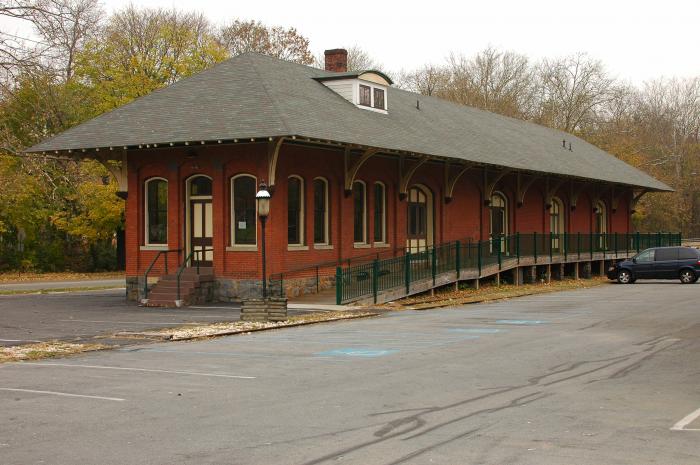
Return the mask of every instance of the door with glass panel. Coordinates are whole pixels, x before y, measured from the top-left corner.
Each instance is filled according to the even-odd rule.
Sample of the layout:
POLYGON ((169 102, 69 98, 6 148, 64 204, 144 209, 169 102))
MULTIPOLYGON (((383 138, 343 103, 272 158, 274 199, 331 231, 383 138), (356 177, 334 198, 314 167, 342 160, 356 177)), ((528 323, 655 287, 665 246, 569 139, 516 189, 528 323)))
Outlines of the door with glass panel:
POLYGON ((188 186, 189 196, 189 249, 192 254, 191 266, 213 266, 213 220, 212 197, 212 184, 210 178, 202 176, 198 176, 191 179, 188 186))

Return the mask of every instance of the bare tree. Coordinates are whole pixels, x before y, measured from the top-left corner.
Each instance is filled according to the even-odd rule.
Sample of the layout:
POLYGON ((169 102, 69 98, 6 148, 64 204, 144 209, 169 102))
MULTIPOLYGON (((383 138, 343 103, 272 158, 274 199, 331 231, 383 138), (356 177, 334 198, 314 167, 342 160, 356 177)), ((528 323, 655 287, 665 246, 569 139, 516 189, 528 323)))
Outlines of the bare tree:
POLYGON ((536 119, 540 123, 570 132, 581 131, 584 125, 594 123, 597 113, 612 97, 614 80, 607 73, 602 63, 598 60, 590 59, 586 54, 580 53, 572 56, 550 60, 546 59, 541 62, 538 68, 540 104, 540 112, 536 119))
POLYGON ((449 70, 443 67, 432 65, 427 65, 412 71, 403 71, 399 74, 397 86, 410 91, 430 96, 443 96, 447 91, 450 80, 450 75, 449 70))
POLYGON ((98 31, 103 17, 103 11, 98 0, 54 0, 47 2, 44 8, 33 10, 27 18, 34 26, 46 45, 53 51, 53 66, 61 67, 61 72, 66 80, 70 80, 74 71, 76 54, 87 39, 94 38, 98 31))
POLYGON ((451 75, 451 82, 445 96, 451 100, 509 116, 525 118, 529 117, 531 113, 535 89, 533 75, 527 57, 513 52, 497 50, 491 46, 469 58, 462 55, 451 55, 449 59, 449 67, 451 75))
POLYGON ((254 52, 302 64, 312 64, 314 60, 313 56, 309 50, 309 40, 303 36, 294 28, 286 28, 278 26, 268 27, 260 22, 236 20, 218 30, 218 36, 221 43, 233 57, 246 52, 254 52))

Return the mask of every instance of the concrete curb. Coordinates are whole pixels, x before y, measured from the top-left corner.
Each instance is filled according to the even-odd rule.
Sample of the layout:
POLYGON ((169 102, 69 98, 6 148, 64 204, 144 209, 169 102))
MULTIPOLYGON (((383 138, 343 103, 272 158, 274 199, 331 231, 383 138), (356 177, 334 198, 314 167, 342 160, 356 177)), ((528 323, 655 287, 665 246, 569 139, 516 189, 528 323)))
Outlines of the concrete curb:
POLYGON ((211 334, 191 336, 179 338, 175 338, 171 335, 152 333, 143 333, 129 332, 115 333, 114 336, 119 337, 140 337, 152 339, 158 339, 162 341, 187 341, 211 338, 256 332, 289 328, 316 324, 350 320, 375 317, 382 313, 377 312, 361 315, 355 315, 347 317, 340 317, 323 320, 302 322, 263 328, 258 328, 239 330, 224 331, 211 334))

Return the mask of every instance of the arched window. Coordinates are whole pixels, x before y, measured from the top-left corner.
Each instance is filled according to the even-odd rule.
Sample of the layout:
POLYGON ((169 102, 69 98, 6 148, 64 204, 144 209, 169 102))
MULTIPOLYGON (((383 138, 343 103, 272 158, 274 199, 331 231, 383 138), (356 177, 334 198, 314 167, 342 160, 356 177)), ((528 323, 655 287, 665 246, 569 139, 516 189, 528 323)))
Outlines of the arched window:
POLYGON ((288 178, 288 245, 304 245, 304 183, 301 177, 295 175, 288 178))
POLYGON ((552 251, 558 251, 560 250, 563 238, 561 236, 565 231, 565 210, 563 206, 563 202, 559 198, 555 197, 551 199, 550 214, 550 228, 552 245, 551 243, 552 251))
POLYGON ((354 217, 353 227, 354 235, 354 243, 361 244, 367 243, 367 214, 366 187, 364 182, 360 181, 354 181, 352 191, 353 195, 354 217))
POLYGON ((166 180, 161 178, 153 178, 145 181, 145 245, 167 245, 168 197, 168 184, 166 180))
POLYGON ((257 221, 256 201, 255 199, 257 184, 256 178, 251 175, 243 174, 235 176, 231 180, 231 193, 232 245, 256 245, 257 241, 256 227, 257 221))
POLYGON ((490 248, 492 253, 500 249, 501 253, 507 253, 507 241, 506 237, 508 233, 508 213, 507 200, 504 194, 498 192, 494 192, 491 197, 490 214, 490 235, 491 243, 490 248))
POLYGON ((314 178, 313 184, 314 192, 314 244, 322 245, 326 245, 330 243, 330 233, 328 202, 328 182, 323 178, 314 178))
POLYGON ((387 243, 386 232, 386 189, 384 184, 380 182, 376 182, 374 185, 374 243, 387 243))
POLYGON ((597 240, 597 245, 599 250, 605 250, 607 247, 607 241, 606 237, 607 229, 607 211, 605 203, 602 201, 598 201, 595 205, 594 212, 595 216, 594 221, 594 230, 598 237, 597 240))
POLYGON ((595 223, 594 227, 595 229, 595 233, 603 234, 607 232, 607 213, 605 203, 601 201, 598 201, 595 206, 595 223))
POLYGON ((490 213, 491 217, 490 226, 490 233, 492 237, 502 236, 508 234, 508 214, 507 201, 505 195, 499 192, 494 192, 491 198, 490 213))

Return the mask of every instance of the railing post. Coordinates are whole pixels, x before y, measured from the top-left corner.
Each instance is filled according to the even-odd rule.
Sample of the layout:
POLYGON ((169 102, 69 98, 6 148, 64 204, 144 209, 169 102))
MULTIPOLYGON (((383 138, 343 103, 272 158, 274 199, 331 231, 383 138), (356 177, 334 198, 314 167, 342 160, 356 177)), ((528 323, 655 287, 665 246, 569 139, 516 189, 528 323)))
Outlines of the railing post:
POLYGON ((477 252, 478 256, 477 257, 478 273, 477 278, 481 277, 482 265, 482 245, 483 241, 478 241, 477 244, 477 248, 478 248, 477 252))
POLYGON ((516 258, 518 265, 520 262, 520 233, 518 232, 516 232, 516 258))
POLYGON ((533 232, 533 249, 534 263, 537 263, 537 232, 533 232))
POLYGON ((460 258, 461 250, 461 244, 459 240, 456 241, 455 250, 455 264, 456 274, 456 278, 458 281, 460 277, 461 265, 461 256, 460 258))
POLYGON ((581 231, 577 232, 577 247, 576 245, 577 253, 577 257, 579 261, 581 257, 581 239, 580 232, 581 231))
POLYGON ((165 275, 169 274, 168 273, 168 254, 167 251, 164 255, 165 269, 165 275))
POLYGON ((589 246, 590 259, 592 260, 593 258, 593 250, 594 244, 593 237, 593 233, 592 230, 589 234, 590 237, 589 246))
POLYGON ((343 286, 343 274, 341 266, 336 266, 336 302, 337 306, 342 304, 343 286))
POLYGON ((373 296, 373 300, 375 304, 377 303, 378 289, 379 260, 375 258, 373 262, 372 273, 372 284, 373 296))
POLYGON ((553 246, 552 248, 553 242, 553 234, 550 230, 549 237, 549 263, 551 264, 553 260, 553 246))
POLYGON ((405 282, 406 294, 408 295, 410 291, 411 273, 411 254, 410 250, 406 252, 405 257, 405 282))
POLYGON ((618 234, 616 231, 614 234, 614 248, 615 256, 617 259, 618 255, 618 234))
POLYGON ((319 267, 317 264, 315 268, 316 276, 316 290, 318 294, 319 292, 319 267))
POLYGON ((502 266, 502 254, 501 250, 502 240, 500 235, 499 234, 497 241, 497 251, 498 265, 498 269, 501 270, 502 266))
POLYGON ((659 232, 657 232, 656 238, 656 246, 659 247, 661 246, 661 233, 659 232))
POLYGON ((433 286, 435 286, 436 278, 436 268, 437 264, 436 255, 436 248, 437 247, 433 246, 431 252, 432 253, 431 260, 431 270, 432 276, 433 286))
POLYGON ((568 261, 568 239, 567 232, 564 232, 563 235, 563 248, 564 260, 565 262, 568 261))

